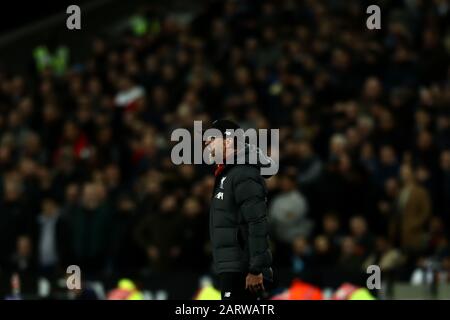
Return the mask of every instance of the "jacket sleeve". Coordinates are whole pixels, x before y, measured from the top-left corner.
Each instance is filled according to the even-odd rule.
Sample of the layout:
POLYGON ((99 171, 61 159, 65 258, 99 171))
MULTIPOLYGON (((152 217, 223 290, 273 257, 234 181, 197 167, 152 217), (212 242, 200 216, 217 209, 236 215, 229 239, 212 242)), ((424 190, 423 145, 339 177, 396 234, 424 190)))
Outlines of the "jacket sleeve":
POLYGON ((266 190, 262 180, 256 168, 254 171, 250 169, 243 172, 239 177, 235 178, 234 185, 234 194, 236 202, 242 215, 243 220, 248 223, 249 233, 249 239, 250 261, 249 272, 253 274, 260 274, 264 268, 270 267, 272 262, 272 256, 269 247, 267 214, 266 199, 266 190))

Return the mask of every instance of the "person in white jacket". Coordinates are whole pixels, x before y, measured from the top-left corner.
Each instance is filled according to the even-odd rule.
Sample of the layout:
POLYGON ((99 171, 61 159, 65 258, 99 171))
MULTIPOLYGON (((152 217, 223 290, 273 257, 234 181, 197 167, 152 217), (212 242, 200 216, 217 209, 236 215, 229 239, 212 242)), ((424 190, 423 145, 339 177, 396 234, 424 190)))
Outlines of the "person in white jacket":
POLYGON ((312 230, 313 224, 307 217, 308 211, 308 204, 307 200, 297 188, 296 179, 296 175, 290 172, 286 172, 280 176, 280 183, 281 193, 274 197, 269 209, 269 218, 272 230, 277 240, 286 243, 291 243, 298 236, 303 236, 308 237, 312 230))

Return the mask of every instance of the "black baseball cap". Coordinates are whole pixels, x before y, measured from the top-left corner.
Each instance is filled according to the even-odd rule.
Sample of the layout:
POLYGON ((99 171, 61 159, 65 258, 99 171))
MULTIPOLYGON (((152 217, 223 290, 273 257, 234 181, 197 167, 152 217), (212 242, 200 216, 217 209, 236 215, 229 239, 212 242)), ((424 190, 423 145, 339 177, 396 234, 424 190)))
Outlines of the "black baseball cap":
POLYGON ((235 130, 240 129, 239 125, 233 121, 226 119, 220 119, 214 121, 209 129, 217 129, 222 135, 222 137, 226 137, 227 135, 231 135, 230 129, 231 130, 235 130))

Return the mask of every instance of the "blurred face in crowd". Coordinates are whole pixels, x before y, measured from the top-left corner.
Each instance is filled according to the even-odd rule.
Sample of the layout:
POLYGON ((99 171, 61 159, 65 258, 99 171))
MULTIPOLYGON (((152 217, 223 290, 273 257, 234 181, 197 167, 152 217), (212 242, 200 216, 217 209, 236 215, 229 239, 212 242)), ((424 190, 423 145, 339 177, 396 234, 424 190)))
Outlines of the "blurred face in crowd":
POLYGON ((30 177, 34 175, 36 173, 37 167, 36 163, 31 159, 29 158, 23 158, 20 162, 20 171, 24 177, 30 177))
POLYGON ((100 96, 102 92, 102 86, 101 81, 97 78, 90 78, 88 84, 88 89, 89 93, 95 96, 100 96))
POLYGON ((271 27, 265 27, 263 31, 263 38, 266 44, 273 43, 276 39, 276 34, 275 30, 271 27))
POLYGON ((354 100, 352 100, 347 103, 344 106, 345 117, 349 120, 353 122, 357 120, 358 115, 360 107, 359 106, 354 100))
POLYGON ((99 191, 97 185, 93 183, 89 183, 84 185, 82 195, 82 199, 84 207, 88 209, 94 209, 98 207, 100 203, 99 191))
POLYGON ((157 106, 161 107, 165 105, 166 104, 168 99, 167 92, 164 87, 160 86, 156 86, 152 91, 152 97, 153 103, 157 106))
POLYGON ((80 120, 83 121, 87 117, 90 116, 89 113, 92 107, 91 104, 91 100, 88 96, 84 94, 77 98, 77 117, 80 122, 80 120), (88 114, 86 117, 86 112, 88 114))
POLYGON ((353 255, 355 252, 355 242, 353 238, 351 237, 345 237, 342 242, 341 249, 342 254, 347 256, 349 255, 353 255))
POLYGON ((440 158, 440 163, 442 170, 446 171, 450 171, 450 150, 446 150, 442 152, 440 158))
POLYGON ((443 223, 440 217, 432 217, 431 221, 430 222, 430 232, 433 233, 439 233, 443 231, 444 229, 443 223))
POLYGON ((348 143, 350 149, 356 149, 359 145, 361 141, 361 138, 356 128, 350 127, 352 128, 348 128, 346 132, 346 136, 348 143))
POLYGON ((58 209, 56 202, 52 199, 47 198, 43 200, 42 207, 42 211, 43 215, 48 217, 53 216, 57 213, 58 209))
POLYGON ((73 142, 78 136, 78 129, 75 123, 70 121, 66 123, 64 127, 64 136, 69 142, 73 142))
POLYGON ((352 167, 352 163, 350 158, 349 155, 345 154, 343 154, 339 157, 338 166, 339 172, 342 174, 344 174, 349 173, 352 167))
POLYGON ((120 89, 120 90, 125 91, 131 89, 133 85, 132 81, 127 77, 124 77, 120 79, 118 84, 120 89))
POLYGON ((33 115, 33 111, 34 107, 32 99, 28 98, 25 98, 21 100, 18 107, 19 107, 20 113, 26 118, 30 117, 33 115))
POLYGON ((177 65, 182 68, 189 65, 190 61, 190 57, 188 52, 185 50, 181 50, 176 53, 176 57, 177 65))
POLYGON ((196 181, 198 182, 195 182, 192 188, 192 195, 199 198, 202 198, 204 194, 204 184, 200 181, 196 181))
POLYGON ((363 95, 366 99, 373 100, 374 100, 380 97, 382 92, 382 87, 381 83, 378 78, 374 77, 371 77, 366 80, 363 90, 363 95))
POLYGON ((11 161, 11 150, 9 147, 5 146, 0 146, 0 164, 5 165, 9 162, 11 161))
POLYGON ((29 133, 26 138, 24 145, 24 147, 26 151, 27 154, 32 155, 37 154, 40 150, 40 139, 38 135, 34 133, 29 133))
POLYGON ((330 153, 333 155, 339 156, 345 152, 347 146, 347 142, 346 137, 340 134, 336 134, 332 136, 330 142, 330 153))
POLYGON ((373 129, 374 125, 373 119, 371 117, 367 116, 362 116, 358 118, 357 122, 357 126, 359 134, 365 137, 369 136, 373 129))
POLYGON ((424 129, 426 129, 428 126, 431 120, 431 119, 428 113, 423 110, 420 110, 416 112, 415 117, 416 122, 418 127, 424 129))
POLYGON ((336 215, 332 214, 328 214, 324 217, 323 222, 323 228, 325 233, 328 234, 333 234, 339 230, 340 226, 339 221, 336 215))
POLYGON ((421 105, 428 106, 433 105, 434 99, 433 94, 431 90, 427 88, 422 88, 419 93, 421 105))
POLYGON ((296 255, 303 255, 307 253, 308 249, 308 242, 305 237, 296 237, 293 242, 292 247, 293 250, 296 255))
POLYGON ((386 195, 392 198, 394 198, 397 196, 399 187, 398 184, 397 180, 394 178, 390 178, 386 180, 385 185, 385 191, 386 195))
MULTIPOLYGON (((205 195, 209 195, 211 193, 214 187, 215 180, 213 176, 208 176, 203 179, 203 186, 205 190, 205 195)), ((207 200, 208 198, 208 200, 211 198, 208 196, 207 200)))
POLYGON ((19 199, 21 195, 22 191, 22 187, 20 182, 15 180, 16 179, 8 179, 5 181, 5 185, 4 196, 6 201, 15 201, 19 199))
POLYGON ((219 88, 223 85, 223 81, 222 76, 218 71, 215 70, 211 73, 209 81, 210 85, 214 88, 219 88))
POLYGON ((226 27, 222 19, 215 19, 212 23, 212 28, 211 33, 213 37, 217 40, 223 39, 225 37, 227 32, 226 27))
POLYGON ((18 127, 20 125, 22 120, 21 117, 20 113, 17 111, 13 111, 9 114, 8 123, 9 127, 13 129, 14 128, 18 127))
POLYGON ((377 252, 384 252, 389 249, 389 243, 386 238, 382 237, 377 237, 375 241, 375 247, 377 252))
POLYGON ((295 109, 293 112, 292 119, 295 126, 300 127, 306 124, 306 121, 307 119, 305 111, 301 109, 295 109))
POLYGON ((373 147, 370 143, 366 143, 362 145, 360 153, 361 159, 365 160, 369 160, 374 158, 374 152, 373 147))
POLYGON ((183 205, 183 214, 187 217, 192 218, 197 217, 200 213, 201 215, 201 206, 197 199, 196 199, 192 197, 185 200, 185 201, 183 205))
POLYGON ((417 141, 417 145, 420 150, 429 150, 432 145, 432 139, 433 139, 431 135, 428 131, 421 131, 419 134, 417 141))
POLYGON ((410 184, 414 182, 414 174, 413 170, 411 166, 407 164, 405 164, 401 166, 400 173, 402 181, 405 184, 410 184))
POLYGON ((146 185, 146 192, 149 194, 153 195, 157 195, 160 193, 161 189, 160 184, 157 180, 153 179, 148 179, 146 185))
POLYGON ((53 87, 52 83, 48 80, 44 80, 41 84, 40 87, 40 91, 42 95, 42 96, 47 97, 45 96, 50 96, 53 92, 53 87))
POLYGON ((189 165, 183 165, 179 166, 179 172, 181 177, 186 180, 193 180, 195 176, 195 171, 193 166, 189 165))
POLYGON ((312 155, 313 154, 313 150, 310 143, 305 141, 298 143, 298 153, 300 158, 302 159, 306 159, 312 155))
POLYGON ((175 69, 171 64, 167 64, 162 67, 162 76, 164 80, 168 82, 172 81, 175 78, 176 74, 175 69))
POLYGON ((437 33, 432 29, 426 29, 423 33, 423 46, 426 48, 431 49, 435 47, 438 43, 439 41, 439 37, 437 33))
POLYGON ((393 129, 394 127, 394 120, 392 115, 389 111, 385 110, 384 110, 380 112, 379 125, 380 129, 383 131, 389 131, 393 129))
POLYGON ((156 142, 155 137, 152 133, 151 131, 147 131, 143 136, 140 144, 145 152, 148 156, 152 156, 156 154, 156 142))
POLYGON ((350 229, 353 235, 357 237, 363 236, 367 231, 367 226, 366 222, 364 218, 359 216, 355 216, 357 217, 353 217, 350 221, 350 229))
POLYGON ((174 196, 167 196, 163 198, 160 209, 161 209, 161 213, 162 213, 166 214, 175 212, 177 207, 177 198, 174 196))
POLYGON ((129 197, 127 196, 121 196, 118 201, 117 205, 118 209, 121 214, 130 214, 134 213, 135 205, 134 201, 129 197))
POLYGON ((31 255, 31 250, 32 250, 30 238, 27 236, 19 236, 17 240, 16 248, 18 256, 26 257, 31 255))
POLYGON ((315 250, 320 254, 324 254, 328 252, 329 250, 329 243, 328 239, 324 236, 319 236, 315 238, 314 245, 315 250))
POLYGON ((57 109, 55 105, 51 104, 46 104, 43 109, 43 113, 42 115, 44 124, 45 123, 50 123, 54 122, 58 119, 59 115, 58 109, 57 109))
POLYGON ((245 87, 249 85, 250 83, 250 75, 247 69, 242 67, 240 68, 238 68, 235 73, 235 79, 237 83, 240 87, 245 87))
POLYGON ((97 196, 100 202, 105 200, 107 196, 107 192, 106 187, 103 183, 99 182, 98 182, 96 183, 95 184, 95 188, 97 196))
POLYGON ((332 63, 335 68, 339 70, 344 70, 348 68, 350 64, 350 59, 349 54, 345 51, 341 49, 334 49, 332 53, 332 63))
POLYGON ((437 130, 442 131, 447 131, 450 127, 450 118, 445 116, 438 116, 436 122, 436 124, 437 130))
POLYGON ((392 165, 396 163, 396 156, 393 147, 389 146, 382 146, 380 150, 380 160, 382 164, 387 165, 392 165))
POLYGON ((416 169, 415 174, 416 178, 418 182, 425 183, 430 177, 430 173, 428 169, 425 166, 421 165, 416 169))
POLYGON ((280 183, 280 188, 282 192, 289 192, 296 189, 296 186, 295 177, 292 173, 288 173, 281 176, 280 183))
POLYGON ((73 204, 75 204, 76 203, 78 199, 79 191, 78 185, 77 185, 73 183, 71 184, 69 184, 66 189, 65 198, 66 202, 73 204))
POLYGON ((104 173, 105 173, 105 175, 106 183, 109 185, 114 186, 120 183, 120 170, 118 166, 114 164, 111 164, 107 166, 104 173))
POLYGON ((111 144, 112 136, 112 131, 110 127, 102 127, 97 134, 97 140, 100 145, 108 145, 110 142, 111 144))

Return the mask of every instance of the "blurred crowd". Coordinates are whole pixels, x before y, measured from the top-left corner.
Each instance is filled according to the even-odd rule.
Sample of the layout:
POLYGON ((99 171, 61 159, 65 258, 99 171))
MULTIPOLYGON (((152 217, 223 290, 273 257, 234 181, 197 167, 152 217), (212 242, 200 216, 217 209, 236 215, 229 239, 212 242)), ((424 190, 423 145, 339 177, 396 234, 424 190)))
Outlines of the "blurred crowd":
POLYGON ((442 270, 450 270, 450 65, 449 1, 443 0, 379 1, 382 12, 382 30, 368 30, 365 26, 367 1, 289 1, 210 1, 188 21, 151 6, 137 13, 156 26, 138 34, 128 27, 112 37, 101 35, 92 40, 91 56, 83 63, 72 64, 62 75, 45 66, 22 76, 0 70, 0 273, 38 274, 53 277, 63 274, 69 264, 78 264, 87 277, 181 270, 212 271, 208 238, 208 208, 214 181, 213 168, 206 165, 174 165, 171 161, 171 131, 177 128, 192 128, 194 119, 208 123, 219 118, 235 119, 243 128, 280 128, 280 172, 266 181, 269 189, 269 216, 275 268, 291 270, 297 277, 324 286, 338 286, 344 281, 360 282, 368 265, 376 264, 391 278, 408 281, 417 269, 425 268, 432 260, 442 270))

